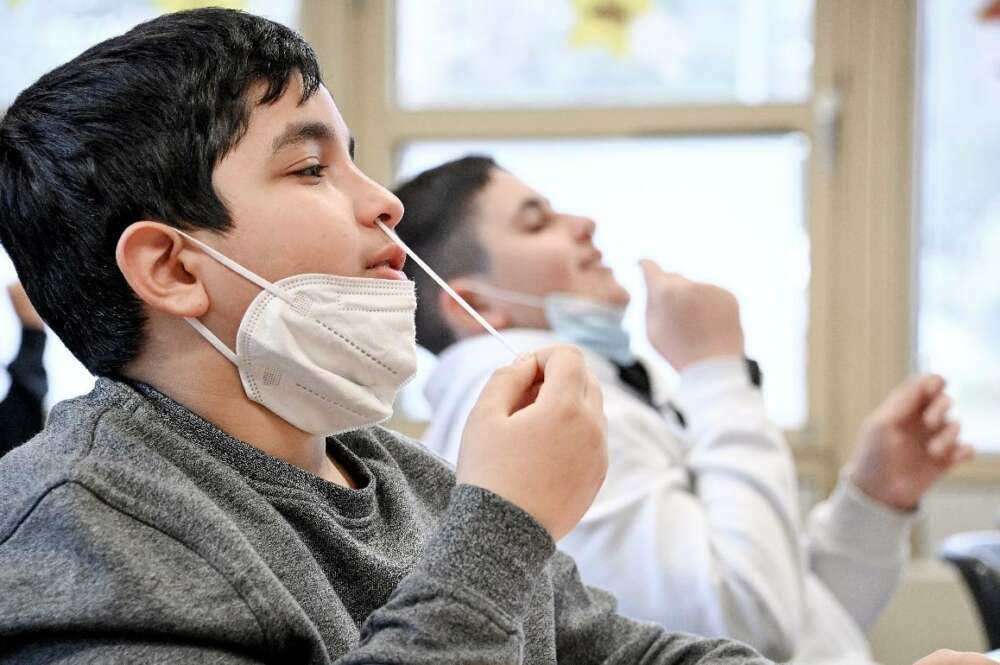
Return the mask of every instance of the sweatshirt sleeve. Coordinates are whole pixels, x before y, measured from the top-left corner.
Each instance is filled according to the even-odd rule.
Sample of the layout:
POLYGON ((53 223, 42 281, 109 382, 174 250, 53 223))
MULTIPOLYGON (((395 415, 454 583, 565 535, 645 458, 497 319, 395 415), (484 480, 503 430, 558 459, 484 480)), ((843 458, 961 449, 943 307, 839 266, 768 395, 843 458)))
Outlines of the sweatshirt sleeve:
POLYGON ((386 604, 371 614, 362 627, 361 647, 337 663, 356 665, 372 663, 443 664, 520 662, 523 646, 522 622, 537 580, 554 552, 555 545, 545 529, 525 512, 489 491, 469 485, 458 485, 452 492, 451 504, 439 528, 426 547, 421 561, 400 583, 386 604))
POLYGON ((842 477, 832 496, 812 509, 807 525, 807 549, 811 568, 864 631, 870 628, 898 585, 909 556, 909 534, 918 513, 900 512, 869 498, 846 477, 842 477))
POLYGON ((44 367, 43 359, 47 336, 44 330, 22 327, 21 341, 17 355, 7 369, 11 377, 12 384, 18 385, 37 402, 39 410, 48 388, 47 375, 44 367))
POLYGON ((686 418, 685 446, 676 458, 657 437, 673 436, 666 427, 644 421, 629 402, 607 395, 611 460, 609 477, 590 513, 562 544, 583 566, 588 582, 618 591, 624 613, 701 635, 726 636, 746 642, 773 660, 786 660, 794 654, 801 632, 804 602, 804 567, 798 522, 797 485, 792 457, 780 431, 766 418, 761 393, 750 384, 742 358, 708 360, 684 370, 676 399, 686 418))
POLYGON ((751 384, 743 358, 708 360, 683 371, 678 397, 687 420, 691 443, 686 460, 697 502, 688 518, 702 527, 703 543, 695 543, 695 553, 702 553, 711 562, 707 571, 714 579, 728 635, 746 641, 777 661, 791 658, 797 646, 804 609, 804 572, 798 504, 798 487, 793 458, 781 432, 766 416, 762 392, 751 384))
POLYGON ((616 613, 616 602, 609 593, 583 585, 572 558, 558 552, 552 562, 553 584, 556 590, 558 662, 576 665, 697 665, 710 663, 714 665, 757 665, 769 662, 748 646, 731 640, 705 638, 683 633, 670 632, 655 624, 628 619, 616 613))

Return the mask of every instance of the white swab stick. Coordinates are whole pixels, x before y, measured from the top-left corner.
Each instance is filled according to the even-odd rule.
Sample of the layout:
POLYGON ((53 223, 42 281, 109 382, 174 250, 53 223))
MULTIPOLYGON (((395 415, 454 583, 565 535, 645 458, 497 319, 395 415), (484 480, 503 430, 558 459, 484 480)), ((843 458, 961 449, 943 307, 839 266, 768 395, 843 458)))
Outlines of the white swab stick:
POLYGON ((399 238, 395 231, 386 226, 381 220, 376 220, 376 224, 389 238, 403 249, 405 253, 462 307, 468 313, 508 350, 516 358, 520 353, 488 322, 457 293, 399 238))

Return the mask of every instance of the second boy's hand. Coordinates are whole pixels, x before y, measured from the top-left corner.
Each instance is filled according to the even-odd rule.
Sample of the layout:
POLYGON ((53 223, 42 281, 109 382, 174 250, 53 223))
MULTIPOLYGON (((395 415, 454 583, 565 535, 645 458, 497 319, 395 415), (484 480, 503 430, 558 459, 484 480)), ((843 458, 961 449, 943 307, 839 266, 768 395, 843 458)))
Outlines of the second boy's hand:
POLYGON ((556 346, 519 357, 510 365, 497 370, 483 390, 465 428, 456 471, 458 482, 480 486, 504 498, 529 513, 557 540, 572 530, 588 509, 604 479, 607 467, 606 424, 601 387, 585 365, 582 353, 572 346, 556 346))
POLYGON ((646 260, 641 262, 647 286, 647 308, 646 313, 648 337, 653 346, 678 373, 701 361, 713 358, 742 357, 744 353, 744 337, 740 319, 738 302, 731 292, 714 285, 692 281, 678 274, 666 272, 652 261, 646 260))

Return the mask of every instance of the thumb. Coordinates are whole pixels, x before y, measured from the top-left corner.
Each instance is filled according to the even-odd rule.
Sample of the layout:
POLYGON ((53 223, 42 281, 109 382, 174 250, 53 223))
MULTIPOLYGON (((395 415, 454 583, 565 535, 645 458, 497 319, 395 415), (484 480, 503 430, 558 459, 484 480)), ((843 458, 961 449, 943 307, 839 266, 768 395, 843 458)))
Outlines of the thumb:
POLYGON ((500 412, 509 415, 520 408, 525 402, 526 396, 539 378, 539 366, 535 353, 520 354, 512 363, 495 371, 481 392, 475 410, 485 409, 491 412, 500 412))
POLYGON ((639 264, 643 272, 644 278, 647 284, 652 280, 664 274, 664 272, 657 263, 649 259, 641 259, 639 264))
POLYGON ((920 374, 908 379, 890 393, 883 406, 883 412, 891 421, 896 422, 916 415, 940 393, 944 388, 945 383, 942 377, 932 374, 920 374))

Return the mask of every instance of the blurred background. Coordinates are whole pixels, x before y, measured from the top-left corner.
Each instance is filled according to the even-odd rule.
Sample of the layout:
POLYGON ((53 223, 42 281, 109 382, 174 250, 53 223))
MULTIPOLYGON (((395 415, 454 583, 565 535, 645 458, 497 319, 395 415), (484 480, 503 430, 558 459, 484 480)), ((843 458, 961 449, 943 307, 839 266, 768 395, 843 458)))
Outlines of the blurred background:
MULTIPOLYGON (((917 558, 901 591, 873 633, 875 656, 888 665, 910 662, 935 647, 982 649, 987 645, 970 596, 954 571, 934 558, 941 541, 953 532, 996 528, 1000 495, 1000 3, 987 0, 384 0, 0 0, 0 111, 42 74, 88 47, 163 12, 205 5, 234 7, 265 15, 299 30, 318 48, 326 81, 357 139, 357 159, 362 169, 387 186, 430 166, 470 152, 487 152, 564 210, 589 215, 598 221, 597 243, 637 303, 645 296, 636 261, 645 256, 693 278, 717 282, 738 294, 751 355, 764 366, 766 402, 773 418, 785 428, 799 464, 804 507, 830 491, 862 418, 907 372, 936 371, 947 377, 966 436, 979 450, 979 459, 952 474, 927 500, 914 544, 917 558)), ((54 338, 46 349, 50 403, 90 390, 93 379, 54 338)), ((396 425, 418 434, 427 415, 418 377, 402 398, 396 425)), ((14 357, 21 333, 9 301, 0 297, 0 365, 14 357)), ((641 307, 633 307, 627 319, 640 353, 647 352, 641 307)), ((0 282, 16 279, 7 259, 0 255, 0 282)))

